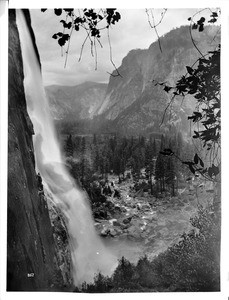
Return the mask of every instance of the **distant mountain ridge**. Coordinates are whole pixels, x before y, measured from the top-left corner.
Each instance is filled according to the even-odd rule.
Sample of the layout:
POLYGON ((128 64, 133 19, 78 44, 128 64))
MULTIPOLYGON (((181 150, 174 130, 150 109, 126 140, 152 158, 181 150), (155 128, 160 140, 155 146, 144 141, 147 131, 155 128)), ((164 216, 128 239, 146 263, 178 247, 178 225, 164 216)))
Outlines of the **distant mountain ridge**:
MULTIPOLYGON (((162 53, 159 48, 158 42, 152 43, 148 49, 135 49, 130 51, 123 59, 121 65, 118 70, 122 77, 110 76, 108 84, 87 83, 74 87, 60 87, 53 89, 49 86, 47 89, 54 115, 66 117, 66 115, 75 116, 75 118, 95 120, 96 124, 104 124, 108 121, 112 123, 112 130, 125 134, 141 134, 166 130, 174 127, 184 133, 188 131, 189 125, 187 121, 187 116, 194 107, 194 103, 191 98, 185 100, 181 107, 180 102, 176 101, 171 109, 162 127, 161 125, 162 115, 167 104, 170 100, 171 96, 165 92, 161 86, 155 86, 153 80, 160 82, 166 82, 170 85, 174 85, 177 79, 186 73, 186 66, 190 66, 197 60, 200 55, 193 44, 190 34, 188 25, 174 29, 160 38, 162 53), (61 99, 66 99, 63 105, 61 99)), ((216 26, 207 26, 203 32, 193 31, 193 37, 197 46, 204 54, 216 47, 219 39, 215 35, 218 29, 216 26)))
POLYGON ((102 102, 104 98, 107 87, 107 84, 102 83, 90 82, 86 82, 79 85, 73 86, 65 86, 55 85, 47 86, 45 89, 48 96, 52 114, 55 119, 59 120, 64 119, 68 120, 81 119, 92 119, 95 113, 98 109, 102 102))

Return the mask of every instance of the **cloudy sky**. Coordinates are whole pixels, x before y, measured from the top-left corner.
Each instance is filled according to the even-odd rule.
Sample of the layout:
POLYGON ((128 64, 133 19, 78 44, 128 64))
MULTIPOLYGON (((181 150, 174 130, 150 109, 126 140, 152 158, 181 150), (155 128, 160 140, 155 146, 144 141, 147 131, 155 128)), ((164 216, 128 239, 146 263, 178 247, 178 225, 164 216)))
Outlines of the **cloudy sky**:
MULTIPOLYGON (((32 24, 35 34, 39 52, 41 57, 42 68, 44 85, 58 84, 59 85, 76 85, 86 81, 108 82, 110 73, 115 69, 110 60, 110 49, 106 29, 102 33, 101 41, 103 48, 97 45, 97 70, 95 70, 96 64, 95 59, 91 54, 91 48, 89 42, 85 45, 80 63, 79 60, 81 48, 86 35, 84 31, 74 32, 71 39, 71 44, 66 67, 64 67, 65 61, 65 57, 61 55, 61 49, 56 40, 52 38, 53 34, 62 30, 62 25, 59 21, 64 17, 57 17, 51 8, 44 13, 37 9, 31 9, 32 24)), ((147 15, 144 9, 123 9, 119 11, 121 15, 121 20, 112 27, 110 31, 110 37, 112 48, 112 57, 116 66, 119 67, 123 59, 131 49, 139 48, 144 49, 149 47, 151 43, 157 39, 155 31, 149 26, 147 15)), ((187 19, 200 9, 168 9, 161 24, 157 27, 158 33, 160 36, 168 32, 172 29, 189 23, 187 19)), ((153 11, 156 24, 160 20, 163 9, 157 9, 153 11)))

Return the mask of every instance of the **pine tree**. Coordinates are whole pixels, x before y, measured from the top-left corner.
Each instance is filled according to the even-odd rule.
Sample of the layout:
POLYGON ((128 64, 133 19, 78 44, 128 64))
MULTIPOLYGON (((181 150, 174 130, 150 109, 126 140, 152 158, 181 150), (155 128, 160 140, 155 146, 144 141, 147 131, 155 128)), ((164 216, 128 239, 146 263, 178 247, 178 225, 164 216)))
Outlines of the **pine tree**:
POLYGON ((86 149, 86 141, 84 136, 81 141, 81 150, 80 148, 81 152, 80 150, 81 154, 81 160, 80 167, 81 173, 80 171, 81 175, 81 180, 82 184, 84 184, 85 174, 85 165, 86 159, 85 161, 86 149))
POLYGON ((144 136, 139 136, 139 145, 143 147, 145 146, 145 140, 144 136))
MULTIPOLYGON (((159 153, 157 156, 155 168, 155 179, 159 182, 160 186, 160 192, 162 193, 165 189, 165 168, 166 168, 165 164, 165 160, 164 156, 159 153)), ((165 148, 166 142, 164 134, 163 136, 162 134, 161 139, 160 150, 162 150, 165 148)))
POLYGON ((164 150, 165 146, 166 142, 165 144, 165 137, 162 133, 161 139, 160 150, 164 150))
POLYGON ((173 159, 172 157, 168 157, 167 159, 165 171, 165 181, 169 188, 171 187, 171 192, 172 196, 175 196, 175 177, 176 179, 175 173, 175 169, 173 159))
POLYGON ((160 153, 157 157, 156 161, 155 174, 155 178, 158 183, 159 181, 160 187, 160 192, 162 193, 164 191, 165 185, 164 187, 165 173, 165 164, 163 156, 160 153))
POLYGON ((118 152, 116 151, 115 150, 114 161, 113 170, 116 175, 118 175, 120 180, 121 180, 120 177, 121 171, 122 173, 121 162, 120 157, 118 152))
POLYGON ((181 158, 183 147, 183 140, 182 133, 180 132, 178 132, 177 137, 177 143, 176 152, 177 156, 181 158))
POLYGON ((65 151, 66 157, 71 157, 73 156, 74 148, 72 139, 72 135, 70 134, 67 138, 65 144, 65 151))
POLYGON ((96 146, 97 146, 97 137, 95 133, 94 132, 93 139, 93 145, 96 146))
POLYGON ((97 149, 95 149, 94 164, 94 171, 97 172, 100 170, 100 159, 99 150, 97 149))
POLYGON ((81 146, 81 137, 80 136, 76 136, 74 140, 74 149, 76 153, 76 156, 80 156, 81 146))
POLYGON ((117 145, 117 141, 116 134, 114 137, 110 138, 108 143, 109 153, 111 153, 109 160, 110 167, 114 172, 115 166, 115 157, 116 153, 115 155, 117 145))
POLYGON ((154 159, 157 155, 157 150, 156 141, 154 137, 154 141, 152 147, 152 155, 154 159))
POLYGON ((107 142, 106 140, 102 150, 101 163, 103 167, 102 166, 103 173, 102 171, 102 176, 106 175, 105 176, 106 180, 108 178, 108 174, 110 171, 110 152, 109 147, 107 143, 107 142))

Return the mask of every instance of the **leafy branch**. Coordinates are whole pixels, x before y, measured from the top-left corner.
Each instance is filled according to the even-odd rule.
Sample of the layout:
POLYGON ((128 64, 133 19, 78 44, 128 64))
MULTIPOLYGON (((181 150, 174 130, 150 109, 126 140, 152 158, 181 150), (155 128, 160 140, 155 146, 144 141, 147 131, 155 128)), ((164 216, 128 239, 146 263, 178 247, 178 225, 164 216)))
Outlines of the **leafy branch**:
MULTIPOLYGON (((209 180, 215 180, 215 177, 219 174, 220 160, 216 166, 215 164, 215 160, 218 156, 220 149, 221 121, 220 96, 220 44, 217 49, 208 53, 208 57, 200 58, 198 60, 198 65, 195 69, 186 65, 187 74, 178 80, 175 87, 169 86, 164 82, 156 82, 156 85, 161 85, 167 93, 173 92, 172 99, 165 109, 167 109, 176 95, 186 96, 192 94, 197 101, 198 110, 193 111, 192 115, 187 118, 194 123, 201 123, 200 129, 194 131, 193 139, 198 139, 202 142, 203 146, 207 151, 212 150, 216 146, 216 152, 214 156, 210 161, 210 167, 204 167, 204 163, 196 153, 193 160, 194 161, 185 162, 181 162, 187 165, 192 173, 199 172, 205 178, 209 180)), ((167 155, 174 155, 171 149, 167 149, 166 151, 162 151, 162 154, 167 155)))
MULTIPOLYGON (((170 149, 165 149, 159 153, 168 156, 174 156, 183 164, 187 165, 193 174, 199 173, 206 179, 212 181, 217 181, 217 176, 220 172, 220 161, 219 157, 220 153, 221 120, 220 89, 220 44, 213 50, 204 55, 202 53, 197 46, 194 40, 191 32, 198 29, 201 33, 204 29, 206 19, 202 16, 196 23, 193 17, 207 9, 203 9, 188 19, 190 22, 190 33, 193 44, 200 54, 201 56, 190 66, 186 66, 186 74, 182 76, 176 83, 175 86, 168 85, 167 82, 160 82, 153 80, 154 84, 162 86, 164 91, 171 94, 172 93, 171 99, 165 108, 161 124, 164 122, 164 119, 168 109, 173 103, 176 96, 182 96, 183 100, 187 95, 191 95, 196 99, 197 103, 196 108, 188 119, 189 120, 198 125, 197 130, 194 130, 193 139, 199 139, 210 155, 210 162, 206 167, 200 156, 196 153, 192 161, 183 161, 170 149)), ((209 9, 211 13, 209 23, 215 23, 219 17, 218 13, 209 9)))
MULTIPOLYGON (((97 69, 97 43, 102 49, 101 36, 103 30, 108 30, 108 41, 110 49, 110 60, 117 73, 116 77, 117 76, 121 76, 114 62, 112 57, 111 44, 109 32, 109 28, 117 23, 121 19, 121 15, 115 8, 94 10, 96 9, 88 9, 86 8, 81 10, 67 9, 54 9, 54 14, 57 16, 63 16, 66 18, 59 20, 63 27, 63 31, 53 34, 52 38, 57 40, 57 42, 66 55, 64 67, 67 65, 67 60, 69 52, 70 44, 73 32, 78 32, 83 29, 86 33, 86 37, 83 42, 81 47, 80 54, 78 61, 80 61, 82 57, 83 51, 87 41, 89 41, 90 46, 91 50, 91 54, 95 59, 95 69, 97 69), (65 50, 65 45, 68 47, 65 50)), ((42 12, 44 12, 48 9, 41 9, 42 12)))
POLYGON ((190 21, 189 30, 191 40, 194 46, 201 56, 204 57, 203 53, 201 51, 198 47, 194 39, 192 34, 192 30, 197 30, 200 32, 204 31, 204 28, 206 20, 207 19, 202 16, 199 20, 195 21, 196 14, 197 15, 203 12, 204 11, 209 10, 211 13, 210 18, 208 21, 208 23, 214 24, 213 23, 217 22, 219 16, 217 12, 212 12, 212 10, 208 8, 204 8, 196 13, 191 17, 188 18, 188 21, 190 21))
POLYGON ((205 165, 203 161, 198 154, 195 154, 193 160, 194 161, 184 161, 170 149, 169 148, 165 148, 165 149, 160 151, 159 153, 165 156, 173 156, 177 159, 183 164, 188 166, 190 171, 195 175, 198 173, 202 175, 201 176, 210 181, 217 181, 216 178, 220 171, 219 168, 220 167, 213 164, 209 167, 205 167, 205 165))

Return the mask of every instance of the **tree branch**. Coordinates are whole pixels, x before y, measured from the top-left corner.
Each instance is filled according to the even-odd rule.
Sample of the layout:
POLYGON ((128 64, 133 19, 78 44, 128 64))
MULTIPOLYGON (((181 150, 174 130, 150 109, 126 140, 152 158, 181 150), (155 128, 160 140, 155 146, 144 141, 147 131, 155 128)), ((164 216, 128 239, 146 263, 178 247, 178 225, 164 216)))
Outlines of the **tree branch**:
POLYGON ((152 9, 150 9, 151 17, 152 17, 153 25, 152 24, 150 20, 149 10, 147 9, 145 9, 146 15, 147 13, 148 22, 151 28, 154 29, 157 36, 159 47, 162 54, 162 49, 159 35, 157 31, 157 26, 160 25, 167 11, 167 9, 164 9, 164 12, 161 13, 161 18, 157 24, 155 24, 155 20, 152 9))
POLYGON ((111 42, 110 39, 109 28, 107 28, 107 33, 108 41, 109 45, 110 61, 114 67, 116 72, 117 72, 117 74, 113 74, 108 72, 107 73, 114 77, 120 76, 121 77, 122 77, 115 64, 113 61, 112 52, 111 42))

